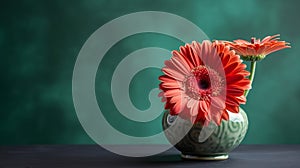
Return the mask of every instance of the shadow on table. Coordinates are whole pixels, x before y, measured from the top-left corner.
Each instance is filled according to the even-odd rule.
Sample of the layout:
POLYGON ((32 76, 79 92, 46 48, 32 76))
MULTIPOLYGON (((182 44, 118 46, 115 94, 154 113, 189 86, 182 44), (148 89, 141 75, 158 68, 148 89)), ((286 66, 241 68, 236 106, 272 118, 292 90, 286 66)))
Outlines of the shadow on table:
POLYGON ((216 164, 224 162, 225 161, 208 161, 190 160, 182 159, 180 155, 178 154, 168 154, 164 155, 158 155, 154 156, 146 157, 142 159, 141 158, 141 162, 149 164, 155 164, 160 165, 165 164, 169 165, 188 164, 193 164, 197 163, 202 164, 207 164, 214 163, 216 164))

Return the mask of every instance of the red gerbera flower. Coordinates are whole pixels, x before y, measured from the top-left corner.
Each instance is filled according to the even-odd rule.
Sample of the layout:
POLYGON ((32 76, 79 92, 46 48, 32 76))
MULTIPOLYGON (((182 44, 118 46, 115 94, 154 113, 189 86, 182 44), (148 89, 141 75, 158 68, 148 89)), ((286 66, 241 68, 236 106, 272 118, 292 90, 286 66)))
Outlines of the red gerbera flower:
POLYGON ((240 55, 244 60, 251 61, 256 61, 264 59, 266 55, 285 48, 290 48, 289 43, 288 43, 284 41, 278 41, 280 36, 278 33, 277 35, 265 37, 262 41, 253 37, 251 38, 251 42, 239 39, 232 42, 225 41, 227 42, 224 42, 228 45, 240 55))
POLYGON ((161 82, 160 85, 162 100, 166 102, 165 109, 169 109, 171 115, 179 115, 183 118, 190 119, 192 123, 199 122, 207 126, 211 120, 219 126, 221 123, 222 119, 228 120, 229 116, 227 110, 235 113, 239 112, 239 105, 245 103, 246 99, 244 95, 244 91, 250 88, 250 81, 245 77, 249 75, 249 72, 245 70, 246 65, 241 63, 239 56, 226 45, 217 41, 213 43, 209 41, 203 41, 203 43, 194 42, 180 47, 180 51, 172 51, 173 55, 170 60, 165 61, 165 67, 161 70, 166 74, 159 77, 161 82))

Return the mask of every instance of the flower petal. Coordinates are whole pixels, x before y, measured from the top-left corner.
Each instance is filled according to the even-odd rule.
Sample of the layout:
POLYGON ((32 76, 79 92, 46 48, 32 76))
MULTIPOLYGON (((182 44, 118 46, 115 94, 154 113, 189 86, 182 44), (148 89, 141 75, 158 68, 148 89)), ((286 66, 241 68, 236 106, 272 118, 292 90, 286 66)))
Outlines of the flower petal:
POLYGON ((173 69, 166 67, 165 66, 162 70, 165 74, 177 80, 182 81, 183 81, 185 77, 184 76, 183 74, 173 69))

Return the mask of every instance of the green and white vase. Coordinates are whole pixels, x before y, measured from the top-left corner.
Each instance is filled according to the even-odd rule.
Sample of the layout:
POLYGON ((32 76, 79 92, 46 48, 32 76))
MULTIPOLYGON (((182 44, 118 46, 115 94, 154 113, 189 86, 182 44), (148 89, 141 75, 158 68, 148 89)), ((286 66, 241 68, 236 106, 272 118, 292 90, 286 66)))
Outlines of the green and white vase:
POLYGON ((247 116, 243 109, 240 108, 240 113, 233 113, 229 112, 229 120, 227 121, 223 120, 220 126, 212 125, 205 128, 204 129, 200 123, 193 124, 189 121, 185 120, 178 116, 173 116, 169 114, 169 110, 164 112, 163 121, 163 126, 164 132, 166 136, 170 143, 174 145, 181 153, 182 158, 186 159, 209 160, 224 160, 228 158, 228 153, 237 147, 241 143, 245 136, 248 128, 248 121, 247 116))

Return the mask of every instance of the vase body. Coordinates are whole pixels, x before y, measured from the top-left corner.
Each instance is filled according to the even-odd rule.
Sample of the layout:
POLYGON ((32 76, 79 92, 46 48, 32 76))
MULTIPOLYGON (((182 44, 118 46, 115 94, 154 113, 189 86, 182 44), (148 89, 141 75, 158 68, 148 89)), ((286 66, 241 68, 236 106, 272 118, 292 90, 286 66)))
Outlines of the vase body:
POLYGON ((243 109, 240 108, 240 112, 236 114, 229 112, 229 120, 227 121, 223 120, 220 126, 215 126, 209 129, 204 128, 200 123, 193 124, 189 121, 183 119, 178 116, 173 116, 169 114, 169 111, 165 111, 163 118, 163 126, 164 132, 166 136, 170 143, 174 145, 181 153, 183 158, 188 159, 211 160, 223 160, 228 158, 228 153, 237 147, 241 143, 245 136, 248 128, 248 119, 246 114, 243 109), (172 129, 167 129, 172 126, 172 129), (180 136, 180 139, 176 138, 180 136))

